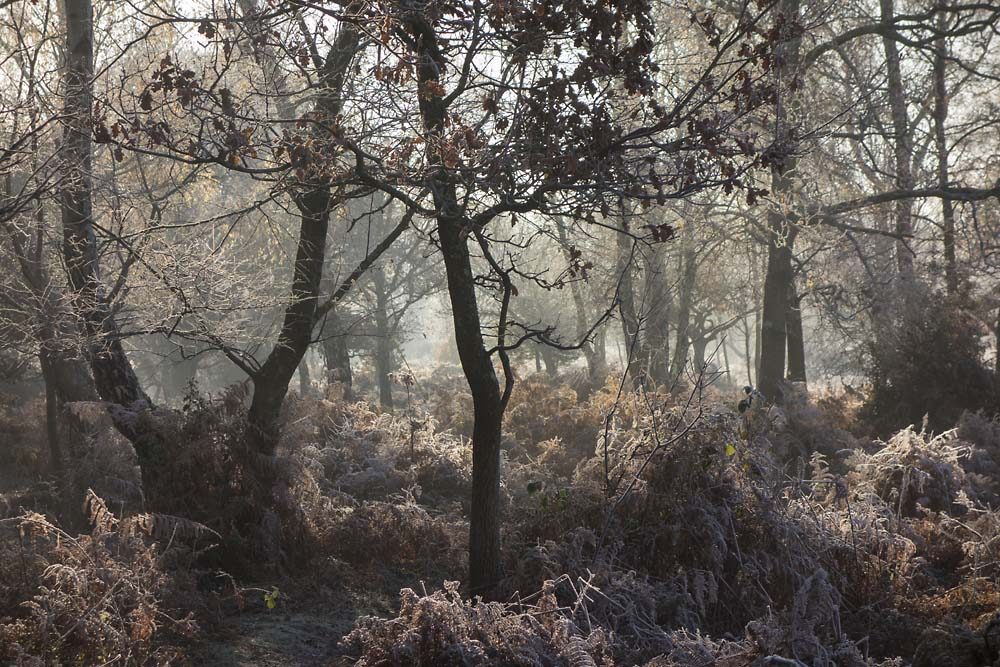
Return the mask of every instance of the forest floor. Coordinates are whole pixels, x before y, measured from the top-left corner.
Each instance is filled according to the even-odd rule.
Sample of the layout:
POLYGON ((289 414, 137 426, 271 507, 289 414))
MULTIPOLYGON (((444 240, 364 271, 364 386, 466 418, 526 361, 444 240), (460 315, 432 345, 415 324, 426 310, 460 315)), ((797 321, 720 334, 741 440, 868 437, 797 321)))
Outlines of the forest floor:
POLYGON ((0 664, 33 667, 61 664, 105 664, 117 654, 136 667, 342 667, 348 665, 612 665, 756 667, 764 663, 838 667, 980 667, 1000 665, 985 635, 1000 605, 1000 470, 1000 420, 972 413, 946 432, 906 428, 883 439, 849 430, 857 406, 842 398, 823 396, 740 417, 723 391, 708 395, 697 404, 669 394, 619 397, 613 381, 580 399, 572 387, 529 378, 509 406, 503 467, 504 580, 497 594, 509 603, 472 604, 456 582, 467 571, 471 449, 467 437, 471 410, 451 384, 432 385, 417 417, 385 413, 368 403, 318 398, 290 400, 282 458, 305 533, 302 562, 269 579, 251 559, 267 544, 226 529, 245 501, 231 496, 228 470, 208 464, 227 460, 226 438, 239 437, 242 417, 232 403, 205 401, 184 414, 175 449, 172 514, 149 515, 128 506, 126 481, 135 464, 110 431, 91 439, 86 461, 70 473, 87 479, 84 511, 44 479, 44 435, 24 428, 31 418, 14 412, 1 426, 22 440, 11 452, 20 474, 0 470, 0 664), (607 456, 601 446, 607 414, 615 414, 607 456), (198 542, 205 530, 223 541, 198 542))
POLYGON ((255 598, 247 592, 247 607, 242 611, 226 614, 207 632, 192 643, 187 652, 192 665, 208 667, 344 667, 355 664, 339 644, 361 616, 393 616, 399 609, 399 589, 414 585, 416 574, 390 569, 378 572, 346 572, 336 575, 330 581, 308 577, 298 581, 260 582, 254 585, 255 598), (268 609, 262 593, 276 589, 280 592, 274 609, 268 609))

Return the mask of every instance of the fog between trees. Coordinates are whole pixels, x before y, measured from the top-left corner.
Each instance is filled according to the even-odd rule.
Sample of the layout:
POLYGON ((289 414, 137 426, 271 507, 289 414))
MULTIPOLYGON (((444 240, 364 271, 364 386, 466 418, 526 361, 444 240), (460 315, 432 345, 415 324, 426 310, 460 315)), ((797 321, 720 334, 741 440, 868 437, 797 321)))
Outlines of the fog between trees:
POLYGON ((306 613, 346 608, 316 656, 292 641, 281 664, 993 664, 997 642, 989 639, 1000 593, 994 549, 1000 462, 1000 115, 999 6, 989 2, 870 0, 383 2, 316 0, 0 0, 0 381, 4 554, 31 552, 33 566, 0 571, 0 656, 17 664, 174 664, 206 657, 245 598, 306 613), (305 592, 314 581, 337 581, 318 599, 305 592))

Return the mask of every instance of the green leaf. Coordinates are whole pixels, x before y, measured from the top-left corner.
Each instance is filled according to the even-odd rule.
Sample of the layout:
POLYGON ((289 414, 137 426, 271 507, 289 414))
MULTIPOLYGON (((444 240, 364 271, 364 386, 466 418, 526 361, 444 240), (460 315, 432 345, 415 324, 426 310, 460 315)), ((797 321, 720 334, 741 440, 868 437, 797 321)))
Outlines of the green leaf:
POLYGON ((727 456, 731 457, 735 455, 736 451, 735 446, 731 443, 727 443, 725 447, 725 452, 727 456))
POLYGON ((272 592, 265 592, 263 596, 267 609, 271 610, 276 607, 276 602, 280 594, 279 590, 275 587, 272 587, 272 592))

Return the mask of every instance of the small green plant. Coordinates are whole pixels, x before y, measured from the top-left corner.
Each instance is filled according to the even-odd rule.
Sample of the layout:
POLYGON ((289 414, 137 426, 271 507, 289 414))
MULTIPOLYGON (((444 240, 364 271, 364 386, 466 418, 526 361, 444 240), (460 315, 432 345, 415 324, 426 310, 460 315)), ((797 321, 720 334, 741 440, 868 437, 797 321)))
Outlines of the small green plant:
POLYGON ((276 608, 278 600, 282 595, 277 587, 272 587, 271 592, 264 592, 263 599, 268 610, 272 610, 276 608))

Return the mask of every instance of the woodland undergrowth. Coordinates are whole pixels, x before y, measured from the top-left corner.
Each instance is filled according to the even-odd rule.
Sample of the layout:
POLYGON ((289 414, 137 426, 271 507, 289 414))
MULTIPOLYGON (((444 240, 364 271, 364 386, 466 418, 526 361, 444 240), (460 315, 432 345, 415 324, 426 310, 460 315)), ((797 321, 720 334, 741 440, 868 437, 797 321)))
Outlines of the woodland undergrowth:
MULTIPOLYGON (((410 581, 389 617, 362 616, 336 650, 349 665, 574 665, 725 666, 994 665, 990 639, 1000 599, 1000 421, 965 412, 953 429, 938 433, 917 425, 877 441, 848 433, 861 402, 843 395, 797 395, 782 409, 734 410, 738 391, 710 387, 688 393, 619 392, 616 378, 585 392, 535 376, 520 381, 508 410, 503 462, 504 578, 494 602, 471 601, 463 589, 471 476, 470 409, 453 379, 418 376, 414 399, 394 414, 331 394, 288 401, 276 466, 279 493, 298 525, 277 527, 273 534, 302 536, 295 544, 283 539, 282 577, 336 577, 349 570, 358 582, 410 581)), ((7 406, 0 422, 16 465, 36 482, 4 492, 0 518, 0 660, 19 665, 94 664, 183 665, 185 648, 211 630, 214 620, 241 606, 259 573, 240 552, 267 548, 265 540, 233 531, 240 510, 240 437, 245 398, 236 390, 214 399, 192 392, 172 429, 174 454, 154 492, 142 487, 129 447, 86 405, 67 406, 76 427, 72 450, 81 462, 59 480, 45 479, 45 444, 29 421, 42 417, 38 404, 7 406), (176 489, 169 502, 162 501, 165 483, 176 489)))

